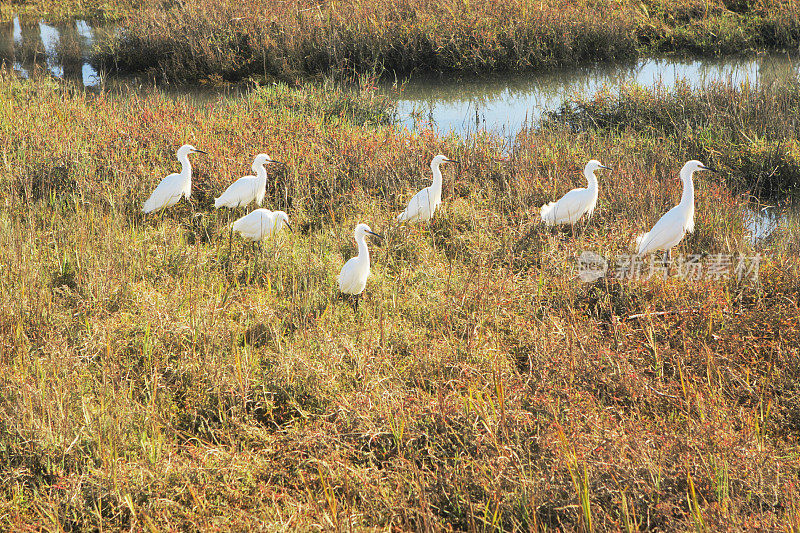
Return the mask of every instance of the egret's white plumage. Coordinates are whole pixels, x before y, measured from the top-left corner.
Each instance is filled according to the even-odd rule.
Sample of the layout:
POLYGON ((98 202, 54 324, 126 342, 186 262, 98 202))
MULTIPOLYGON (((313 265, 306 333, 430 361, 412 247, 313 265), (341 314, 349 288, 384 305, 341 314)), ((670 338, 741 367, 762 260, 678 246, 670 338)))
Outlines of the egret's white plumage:
POLYGON ((234 208, 247 205, 254 201, 260 206, 265 195, 267 175, 265 165, 268 163, 283 164, 273 160, 266 154, 258 154, 255 158, 252 166, 255 176, 247 176, 240 178, 233 183, 223 192, 221 196, 215 199, 215 208, 225 207, 234 208))
POLYGON ((668 251, 679 243, 687 232, 694 232, 694 187, 692 178, 694 171, 709 171, 713 169, 707 167, 698 160, 687 161, 680 172, 680 177, 683 184, 683 190, 680 203, 671 209, 659 219, 649 232, 639 235, 636 240, 637 248, 637 254, 641 255, 658 250, 668 251))
POLYGON ((442 176, 440 168, 441 163, 450 162, 458 162, 450 159, 443 155, 437 155, 432 161, 430 165, 433 173, 433 181, 432 185, 421 190, 414 195, 406 208, 401 214, 397 216, 397 221, 409 223, 422 222, 430 220, 438 206, 441 204, 442 182, 442 176))
POLYGON ((350 259, 344 264, 338 277, 338 283, 340 291, 346 294, 354 295, 358 295, 362 293, 366 285, 367 279, 370 273, 370 258, 366 240, 367 233, 373 235, 380 237, 380 235, 373 232, 367 224, 361 223, 356 226, 354 234, 358 247, 358 255, 350 259))
POLYGON ((250 213, 236 220, 233 224, 233 231, 238 232, 244 239, 252 241, 259 241, 264 240, 274 233, 277 233, 284 225, 291 230, 287 213, 280 211, 271 211, 267 209, 256 209, 250 213))
POLYGON ((189 160, 188 155, 194 153, 207 153, 186 143, 177 150, 177 157, 180 162, 182 167, 180 173, 174 173, 169 175, 163 179, 143 205, 142 212, 147 213, 166 208, 176 204, 183 195, 189 200, 191 193, 191 166, 189 160))
POLYGON ((542 206, 540 211, 541 219, 546 225, 551 226, 558 224, 575 224, 586 212, 587 218, 592 216, 598 197, 598 185, 595 172, 600 169, 611 169, 603 165, 597 160, 588 161, 584 169, 584 175, 588 183, 587 188, 576 188, 567 193, 556 202, 551 202, 542 206))

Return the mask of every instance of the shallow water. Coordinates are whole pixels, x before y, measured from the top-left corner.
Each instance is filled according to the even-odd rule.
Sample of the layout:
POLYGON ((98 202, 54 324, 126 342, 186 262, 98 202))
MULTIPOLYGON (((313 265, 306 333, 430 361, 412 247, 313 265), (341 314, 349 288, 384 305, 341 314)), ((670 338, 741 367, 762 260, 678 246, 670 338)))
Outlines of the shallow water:
POLYGON ((106 27, 94 27, 84 20, 80 20, 58 25, 52 25, 41 22, 35 25, 23 24, 16 18, 10 23, 0 25, 0 62, 10 65, 23 76, 27 76, 32 68, 44 68, 57 77, 68 79, 87 87, 98 86, 101 82, 101 76, 89 63, 89 54, 99 32, 113 31, 106 27))
POLYGON ((643 59, 631 64, 598 64, 587 67, 567 68, 535 73, 462 78, 444 77, 417 78, 391 90, 398 94, 400 120, 409 128, 433 128, 443 133, 453 132, 461 134, 481 130, 488 130, 511 138, 523 125, 535 122, 547 112, 557 109, 566 99, 578 96, 591 96, 601 89, 615 89, 623 84, 636 83, 647 87, 659 84, 669 89, 682 79, 692 85, 701 85, 710 81, 723 80, 736 84, 762 82, 797 77, 800 72, 800 59, 783 54, 766 54, 756 56, 728 58, 682 59, 677 58, 655 59, 643 59))
POLYGON ((750 233, 751 241, 755 244, 762 243, 768 241, 779 228, 797 228, 800 217, 800 203, 795 199, 779 205, 753 205, 745 210, 744 215, 745 226, 750 233))

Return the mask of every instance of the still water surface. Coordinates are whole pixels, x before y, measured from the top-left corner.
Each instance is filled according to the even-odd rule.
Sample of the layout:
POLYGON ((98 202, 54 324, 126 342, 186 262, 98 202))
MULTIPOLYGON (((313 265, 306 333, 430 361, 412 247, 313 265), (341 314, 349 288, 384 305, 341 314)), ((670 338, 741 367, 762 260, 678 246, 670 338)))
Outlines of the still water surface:
POLYGON ((586 67, 568 68, 518 75, 505 75, 482 78, 457 79, 444 77, 414 79, 405 84, 398 96, 400 119, 409 128, 432 127, 443 133, 451 132, 462 133, 483 129, 512 137, 524 124, 536 122, 544 113, 557 109, 566 99, 582 96, 587 97, 602 89, 614 90, 624 84, 634 83, 649 87, 660 84, 666 88, 672 87, 680 80, 695 86, 720 80, 736 84, 776 81, 798 76, 800 72, 800 61, 785 54, 768 54, 748 57, 709 58, 694 60, 675 58, 643 59, 631 64, 598 64, 586 67))

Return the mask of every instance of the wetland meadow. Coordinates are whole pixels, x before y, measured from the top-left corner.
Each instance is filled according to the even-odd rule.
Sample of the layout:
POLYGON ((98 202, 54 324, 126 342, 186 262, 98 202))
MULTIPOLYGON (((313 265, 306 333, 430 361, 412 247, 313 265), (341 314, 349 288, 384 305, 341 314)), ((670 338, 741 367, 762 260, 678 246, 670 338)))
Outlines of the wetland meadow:
POLYGON ((800 5, 796 0, 402 1, 208 0, 14 0, 0 10, 0 530, 18 531, 800 531, 800 213, 800 5), (264 207, 288 212, 293 227, 255 247, 228 233, 232 215, 214 210, 214 198, 249 169, 260 151, 286 164, 269 168, 264 207), (696 158, 718 171, 695 176, 694 229, 674 250, 666 268, 658 256, 634 258, 634 239, 681 199, 680 167, 696 158), (599 175, 599 197, 594 215, 572 227, 545 228, 539 207, 585 182, 581 171, 590 158, 614 168, 599 175), (336 273, 355 252, 352 229, 362 221, 384 237, 370 241, 372 271, 358 308, 338 294, 336 273), (192 156, 192 196, 157 215, 144 215, 141 205, 163 177, 179 169, 174 152, 186 142, 208 153, 192 156), (429 225, 397 225, 394 219, 417 190, 430 184, 430 161, 439 152, 457 161, 444 168, 442 204, 429 225), (602 267, 586 276, 587 257, 602 267))

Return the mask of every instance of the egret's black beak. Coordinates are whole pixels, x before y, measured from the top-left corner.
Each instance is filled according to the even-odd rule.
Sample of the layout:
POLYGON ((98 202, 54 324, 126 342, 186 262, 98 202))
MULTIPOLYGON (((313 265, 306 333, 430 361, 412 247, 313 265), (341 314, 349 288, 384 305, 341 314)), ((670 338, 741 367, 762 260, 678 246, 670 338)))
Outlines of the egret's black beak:
POLYGON ((384 237, 380 234, 373 232, 369 230, 367 230, 367 234, 368 233, 377 237, 382 238, 384 237))
POLYGON ((200 153, 208 155, 209 154, 205 151, 198 149, 194 149, 194 153, 200 153))
POLYGON ((288 221, 284 221, 285 224, 290 231, 291 232, 293 233, 293 229, 291 225, 290 225, 288 221))
POLYGON ((446 162, 456 163, 460 163, 461 162, 457 160, 447 159, 446 162))
POLYGON ((715 169, 704 165, 699 169, 701 170, 715 172, 719 172, 715 169))
POLYGON ((270 163, 286 166, 286 163, 280 161, 270 160, 267 162, 270 163))
POLYGON ((600 165, 600 168, 605 169, 612 171, 613 171, 613 168, 612 168, 604 165, 600 165))

